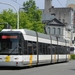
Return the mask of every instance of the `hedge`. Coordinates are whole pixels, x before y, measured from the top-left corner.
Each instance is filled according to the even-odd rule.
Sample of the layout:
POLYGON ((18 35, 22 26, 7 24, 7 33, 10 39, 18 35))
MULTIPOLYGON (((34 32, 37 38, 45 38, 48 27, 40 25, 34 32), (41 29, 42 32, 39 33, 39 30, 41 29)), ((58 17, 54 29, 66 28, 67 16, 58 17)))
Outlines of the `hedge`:
POLYGON ((71 59, 74 60, 75 60, 75 54, 71 54, 71 59))

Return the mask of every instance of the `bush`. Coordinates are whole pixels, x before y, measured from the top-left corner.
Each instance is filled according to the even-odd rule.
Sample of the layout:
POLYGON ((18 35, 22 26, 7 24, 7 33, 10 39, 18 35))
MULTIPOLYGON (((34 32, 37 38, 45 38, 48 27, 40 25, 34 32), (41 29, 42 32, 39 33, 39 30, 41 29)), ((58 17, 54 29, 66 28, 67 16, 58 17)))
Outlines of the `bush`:
POLYGON ((75 60, 75 54, 71 54, 71 59, 74 60, 75 60))

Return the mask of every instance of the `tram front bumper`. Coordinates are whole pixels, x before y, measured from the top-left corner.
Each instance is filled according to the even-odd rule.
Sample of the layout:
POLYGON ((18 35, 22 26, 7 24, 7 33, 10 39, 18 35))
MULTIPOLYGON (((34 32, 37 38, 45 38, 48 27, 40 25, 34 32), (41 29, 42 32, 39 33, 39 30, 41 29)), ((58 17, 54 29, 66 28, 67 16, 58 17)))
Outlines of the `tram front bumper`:
POLYGON ((8 62, 0 61, 0 66, 6 66, 17 67, 22 67, 23 65, 21 61, 16 62, 18 61, 14 62, 15 61, 8 62))

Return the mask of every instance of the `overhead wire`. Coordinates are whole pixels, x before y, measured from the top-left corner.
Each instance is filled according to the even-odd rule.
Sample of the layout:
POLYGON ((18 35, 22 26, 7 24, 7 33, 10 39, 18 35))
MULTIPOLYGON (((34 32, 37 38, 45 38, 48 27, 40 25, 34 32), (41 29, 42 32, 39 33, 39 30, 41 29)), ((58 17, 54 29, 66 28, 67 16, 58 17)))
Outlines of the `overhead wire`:
POLYGON ((59 0, 57 0, 59 4, 63 7, 63 6, 59 0))
POLYGON ((23 6, 17 2, 17 0, 10 0, 16 3, 20 6, 23 6))

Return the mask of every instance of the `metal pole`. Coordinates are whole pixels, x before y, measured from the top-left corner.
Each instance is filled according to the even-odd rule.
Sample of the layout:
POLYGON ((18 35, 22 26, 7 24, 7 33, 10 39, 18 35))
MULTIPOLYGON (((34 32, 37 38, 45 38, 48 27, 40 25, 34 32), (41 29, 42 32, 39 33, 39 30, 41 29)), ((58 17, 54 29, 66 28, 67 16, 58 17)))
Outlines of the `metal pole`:
POLYGON ((51 55, 51 59, 50 63, 52 63, 52 54, 53 56, 52 49, 52 38, 50 33, 50 45, 51 55))
POLYGON ((15 9, 17 8, 12 5, 7 3, 0 2, 0 4, 3 4, 11 6, 16 10, 17 14, 17 29, 19 29, 19 13, 17 9, 15 9))
POLYGON ((59 60, 59 56, 58 45, 58 38, 60 37, 56 36, 57 42, 57 55, 58 53, 57 58, 58 56, 57 63, 59 60))

